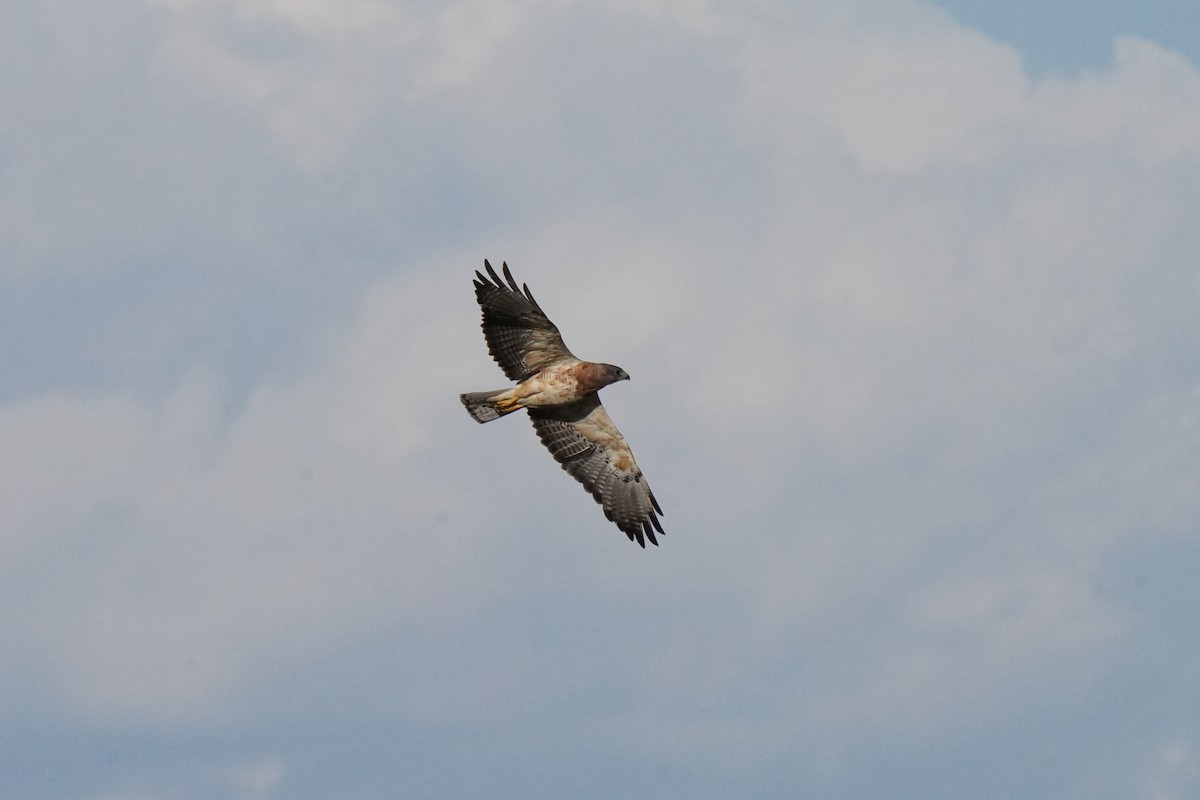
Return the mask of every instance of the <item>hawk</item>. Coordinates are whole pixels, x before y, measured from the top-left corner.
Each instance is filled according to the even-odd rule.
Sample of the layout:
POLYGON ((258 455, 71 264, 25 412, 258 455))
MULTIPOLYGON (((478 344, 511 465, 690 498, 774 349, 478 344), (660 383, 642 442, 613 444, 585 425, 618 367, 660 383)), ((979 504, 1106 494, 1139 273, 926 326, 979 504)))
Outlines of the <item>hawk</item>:
POLYGON ((482 310, 482 329, 491 355, 515 386, 498 390, 462 394, 459 398, 475 421, 486 423, 525 407, 542 444, 570 475, 574 476, 602 507, 606 517, 644 548, 646 539, 657 546, 655 532, 664 533, 657 515, 663 514, 626 442, 605 411, 598 397, 598 389, 630 377, 626 371, 612 364, 585 362, 570 353, 554 323, 548 318, 526 285, 519 286, 503 262, 503 282, 486 259, 487 276, 476 270, 475 295, 482 310))

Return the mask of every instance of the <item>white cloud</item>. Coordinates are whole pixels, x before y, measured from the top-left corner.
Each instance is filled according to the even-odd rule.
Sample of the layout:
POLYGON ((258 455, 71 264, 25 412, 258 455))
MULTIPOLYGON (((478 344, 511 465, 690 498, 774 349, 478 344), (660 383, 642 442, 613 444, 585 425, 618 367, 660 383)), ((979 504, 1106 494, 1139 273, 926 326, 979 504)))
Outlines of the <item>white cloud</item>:
POLYGON ((146 446, 142 437, 143 413, 129 398, 90 395, 76 396, 56 394, 7 405, 0 413, 0 451, 5 456, 0 464, 2 498, 0 502, 0 544, 10 556, 17 556, 37 544, 39 530, 68 530, 82 524, 99 507, 125 500, 136 481, 135 461, 146 446))
MULTIPOLYGON (((221 711, 283 655, 304 653, 387 595, 401 619, 460 613, 477 599, 446 596, 437 575, 479 569, 486 543, 435 534, 449 513, 461 524, 482 512, 463 506, 419 466, 438 443, 441 419, 455 412, 449 376, 439 372, 440 334, 474 344, 471 329, 453 325, 442 303, 429 305, 424 298, 443 296, 435 283, 402 279, 381 287, 352 335, 308 379, 264 383, 232 420, 220 419, 221 387, 201 373, 184 382, 163 405, 82 397, 38 397, 6 410, 0 424, 9 475, 4 546, 16 559, 38 559, 50 547, 75 547, 49 579, 55 599, 38 631, 21 627, 18 634, 52 659, 66 697, 83 712, 103 717, 131 715, 156 720, 203 719, 221 711), (431 400, 428 386, 443 387, 431 400)), ((430 465, 437 475, 448 465, 430 465)))
POLYGON ((913 13, 924 23, 885 28, 869 18, 838 14, 800 33, 786 28, 777 35, 763 30, 746 40, 743 65, 751 101, 751 124, 807 161, 831 145, 850 154, 865 171, 904 175, 946 159, 956 160, 974 155, 999 127, 1004 127, 1022 115, 1028 102, 1028 87, 1016 52, 914 6, 913 13))
POLYGON ((1181 800, 1192 795, 1200 785, 1200 757, 1193 743, 1189 741, 1172 741, 1164 744, 1159 748, 1142 796, 1149 800, 1181 800))
POLYGON ((230 781, 235 787, 251 796, 262 796, 270 793, 285 775, 284 767, 278 760, 269 758, 249 763, 231 771, 230 781))
MULTIPOLYGON (((41 705, 89 723, 218 729, 227 721, 270 721, 279 706, 318 716, 334 706, 399 725, 528 731, 531 750, 581 722, 678 767, 755 770, 815 739, 834 763, 884 735, 936 742, 953 731, 1011 725, 1123 668, 1120 652, 1145 624, 1145 609, 1110 591, 1115 563, 1147 542, 1168 548, 1194 534, 1200 424, 1192 348, 1197 69, 1147 41, 1120 41, 1105 73, 1031 83, 1017 53, 913 4, 836 4, 730 10, 706 4, 158 2, 129 17, 151 25, 123 68, 122 48, 95 47, 102 74, 154 72, 147 84, 176 111, 214 105, 233 148, 260 134, 299 172, 286 182, 260 165, 253 146, 218 174, 249 170, 249 183, 309 187, 311 196, 264 189, 262 200, 340 208, 362 226, 332 230, 330 249, 367 254, 351 319, 334 319, 320 290, 298 278, 353 265, 305 251, 328 232, 321 212, 285 217, 276 227, 257 218, 231 237, 227 258, 253 265, 242 236, 277 245, 302 262, 272 278, 263 294, 294 311, 303 334, 286 362, 231 388, 226 364, 204 362, 156 315, 177 355, 169 392, 141 393, 118 382, 29 393, 0 407, 0 570, 17 605, 1 627, 14 644, 0 660, 10 707, 35 672, 41 705), (478 427, 465 416, 454 395, 501 383, 486 356, 470 292, 471 271, 486 257, 507 260, 559 322, 580 356, 617 361, 635 379, 605 395, 668 513, 659 551, 639 552, 609 526, 519 419, 478 427), (613 43, 631 43, 627 60, 614 62, 613 43)), ((223 769, 221 781, 248 794, 271 794, 292 772, 289 752, 223 769)), ((1172 797, 1190 786, 1191 745, 1167 746, 1146 785, 1147 797, 1172 797)), ((167 226, 168 253, 192 251, 190 226, 167 226)), ((215 196, 242 210, 238 187, 213 180, 215 196)))
POLYGON ((1180 160, 1195 162, 1200 156, 1200 75, 1188 60, 1151 42, 1133 37, 1120 37, 1115 43, 1113 68, 1100 74, 1086 74, 1072 80, 1050 80, 1040 87, 1035 100, 1036 114, 1031 129, 1044 146, 1116 153, 1122 158, 1149 165, 1180 160))
POLYGON ((389 106, 405 106, 472 81, 498 57, 498 49, 518 28, 553 10, 556 3, 480 2, 473 0, 429 6, 364 0, 335 4, 313 0, 145 0, 150 8, 165 13, 163 42, 155 57, 158 67, 193 89, 205 88, 248 108, 295 166, 311 175, 321 175, 341 163, 345 153, 371 124, 389 116, 389 106))

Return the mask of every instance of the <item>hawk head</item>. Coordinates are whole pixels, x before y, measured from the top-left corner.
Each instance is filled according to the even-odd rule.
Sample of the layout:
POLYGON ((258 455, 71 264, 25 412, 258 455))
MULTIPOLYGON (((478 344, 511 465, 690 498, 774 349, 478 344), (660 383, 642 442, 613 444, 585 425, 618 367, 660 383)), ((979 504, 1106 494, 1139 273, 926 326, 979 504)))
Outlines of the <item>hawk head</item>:
POLYGON ((608 364, 601 364, 603 371, 604 385, 606 385, 623 380, 630 380, 629 374, 623 369, 614 365, 608 364))

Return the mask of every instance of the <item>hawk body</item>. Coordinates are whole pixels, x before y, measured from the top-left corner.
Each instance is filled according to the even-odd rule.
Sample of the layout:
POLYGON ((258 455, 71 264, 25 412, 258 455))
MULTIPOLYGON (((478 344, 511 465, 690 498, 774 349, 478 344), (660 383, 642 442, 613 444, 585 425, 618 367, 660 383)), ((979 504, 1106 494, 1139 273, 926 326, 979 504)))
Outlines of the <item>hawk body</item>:
POLYGON ((663 514, 626 442, 601 404, 597 393, 602 387, 630 377, 623 369, 610 364, 588 362, 575 357, 565 345, 557 327, 551 322, 526 286, 518 286, 506 264, 502 264, 503 282, 486 259, 487 276, 476 271, 475 294, 482 311, 482 328, 490 353, 507 376, 518 383, 511 388, 459 395, 472 417, 482 424, 525 407, 540 439, 558 462, 589 491, 620 530, 644 547, 646 539, 657 546, 655 532, 664 533, 657 515, 663 514))

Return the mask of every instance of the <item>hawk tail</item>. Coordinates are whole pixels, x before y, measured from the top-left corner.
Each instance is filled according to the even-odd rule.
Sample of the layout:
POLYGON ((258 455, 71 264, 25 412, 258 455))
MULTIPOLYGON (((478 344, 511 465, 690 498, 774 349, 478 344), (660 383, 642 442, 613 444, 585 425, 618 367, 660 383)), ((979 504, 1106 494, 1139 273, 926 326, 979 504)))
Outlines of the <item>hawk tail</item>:
POLYGON ((522 407, 513 402, 499 399, 508 389, 489 391, 465 393, 460 395, 460 399, 470 415, 479 423, 485 423, 518 410, 522 407))

